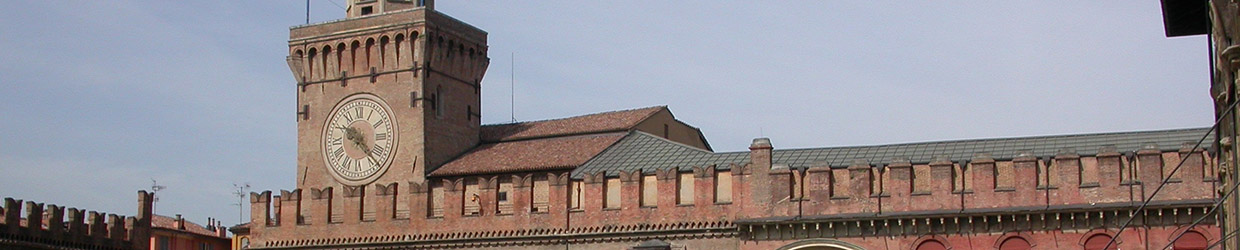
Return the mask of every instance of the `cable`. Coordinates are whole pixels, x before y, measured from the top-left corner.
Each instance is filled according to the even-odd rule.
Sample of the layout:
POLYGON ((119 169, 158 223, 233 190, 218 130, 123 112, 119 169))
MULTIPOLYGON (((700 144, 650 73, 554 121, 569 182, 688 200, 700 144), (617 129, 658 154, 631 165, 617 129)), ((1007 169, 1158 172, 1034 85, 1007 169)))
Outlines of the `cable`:
POLYGON ((328 2, 334 5, 342 10, 346 10, 346 8, 344 7, 332 0, 329 0, 328 2))
POLYGON ((1188 229, 1192 229, 1207 218, 1209 218, 1211 214, 1215 214, 1219 209, 1226 199, 1234 193, 1240 185, 1240 182, 1236 182, 1236 184, 1233 184, 1228 192, 1227 192, 1210 208, 1209 212, 1206 213, 1185 228, 1185 230, 1180 232, 1174 237, 1172 237, 1168 244, 1159 249, 1167 249, 1171 246, 1186 233, 1188 232, 1188 229))
MULTIPOLYGON (((1125 222, 1115 233, 1116 237, 1112 237, 1102 249, 1109 249, 1115 242, 1115 241, 1136 217, 1136 214, 1144 210, 1148 205, 1165 186, 1178 170, 1183 166, 1186 161, 1181 160, 1171 172, 1164 177, 1160 183, 1148 197, 1144 199, 1141 205, 1130 213, 1130 217, 1125 222)), ((1227 117, 1239 102, 1234 102, 1216 120, 1208 132, 1206 133, 1197 141, 1189 152, 1194 152, 1198 150, 1207 137, 1213 134, 1213 130, 1218 127, 1222 120, 1227 117)))
POLYGON ((1212 244, 1206 247, 1205 249, 1211 249, 1215 247, 1216 247, 1224 242, 1228 239, 1236 235, 1237 232, 1240 232, 1240 229, 1236 230, 1234 230, 1226 234, 1219 240, 1212 244))

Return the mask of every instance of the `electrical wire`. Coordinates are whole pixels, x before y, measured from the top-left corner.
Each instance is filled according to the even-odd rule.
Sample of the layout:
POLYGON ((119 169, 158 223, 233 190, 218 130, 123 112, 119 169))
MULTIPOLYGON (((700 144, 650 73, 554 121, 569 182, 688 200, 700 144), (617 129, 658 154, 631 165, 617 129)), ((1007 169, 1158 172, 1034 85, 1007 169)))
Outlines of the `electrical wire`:
POLYGON ((1212 249, 1216 247, 1224 242, 1228 239, 1236 235, 1237 232, 1240 232, 1240 229, 1236 229, 1238 230, 1233 230, 1230 232, 1226 234, 1216 242, 1206 247, 1205 249, 1212 249))
MULTIPOLYGON (((1141 205, 1136 209, 1131 212, 1129 217, 1121 227, 1115 232, 1116 237, 1112 237, 1102 249, 1109 249, 1115 242, 1118 237, 1130 224, 1135 219, 1137 214, 1144 210, 1148 205, 1165 186, 1169 181, 1187 161, 1181 160, 1171 172, 1164 177, 1160 183, 1149 196, 1145 198, 1141 205)), ((1189 152, 1194 152, 1198 150, 1203 142, 1212 134, 1214 129, 1217 128, 1223 119, 1228 117, 1231 112, 1240 102, 1234 102, 1220 115, 1213 124, 1210 130, 1201 137, 1189 152)))
POLYGON ((1228 191, 1213 205, 1212 206, 1209 211, 1197 219, 1174 237, 1169 240, 1168 244, 1159 249, 1168 249, 1190 229, 1192 229, 1211 215, 1216 213, 1227 198, 1233 194, 1234 194, 1238 187, 1240 189, 1240 182, 1237 182, 1231 186, 1229 191, 1228 191))

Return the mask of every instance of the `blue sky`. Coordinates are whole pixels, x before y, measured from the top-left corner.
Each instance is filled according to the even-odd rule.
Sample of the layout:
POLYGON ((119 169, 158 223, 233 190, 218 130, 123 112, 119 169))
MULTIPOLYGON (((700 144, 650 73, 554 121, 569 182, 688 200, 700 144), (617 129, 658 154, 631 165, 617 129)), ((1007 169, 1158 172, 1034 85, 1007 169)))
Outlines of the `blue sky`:
MULTIPOLYGON (((1208 92, 1208 52, 1204 37, 1164 38, 1158 1, 1130 1, 1122 4, 1086 1, 885 2, 791 1, 761 4, 751 1, 439 1, 437 9, 489 32, 490 68, 483 82, 483 122, 508 122, 512 96, 517 120, 535 120, 666 104, 679 119, 701 128, 717 151, 744 151, 753 137, 770 137, 777 149, 940 140, 1160 129, 1210 126, 1213 117, 1208 92)), ((294 189, 296 143, 294 82, 284 62, 288 27, 305 23, 305 1, 23 1, 0 1, 0 134, 0 195, 122 214, 134 214, 136 190, 150 188, 152 178, 169 187, 160 193, 157 214, 182 214, 199 223, 213 216, 231 224, 238 220, 233 183, 249 183, 259 190, 294 189)), ((313 0, 311 22, 342 19, 344 0, 313 0)))

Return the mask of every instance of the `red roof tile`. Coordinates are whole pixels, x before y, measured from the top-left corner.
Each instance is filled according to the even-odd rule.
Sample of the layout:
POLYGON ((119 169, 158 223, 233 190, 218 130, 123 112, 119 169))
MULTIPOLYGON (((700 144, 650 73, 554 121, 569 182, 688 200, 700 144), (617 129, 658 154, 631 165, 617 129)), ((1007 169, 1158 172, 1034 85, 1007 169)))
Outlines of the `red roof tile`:
POLYGON ((485 144, 478 146, 454 160, 431 172, 430 176, 445 176, 550 170, 563 169, 571 169, 583 164, 625 136, 627 133, 609 133, 586 135, 557 137, 485 144))
POLYGON ((165 229, 175 231, 180 231, 192 233, 207 236, 219 238, 214 232, 198 224, 189 221, 185 221, 185 229, 181 230, 176 227, 176 220, 175 218, 159 215, 154 215, 151 221, 152 228, 159 229, 165 229))
POLYGON ((630 130, 644 120, 657 112, 666 109, 665 105, 644 108, 606 112, 559 119, 525 122, 510 124, 504 124, 486 125, 481 128, 481 139, 485 142, 496 142, 582 134, 625 131, 630 130))

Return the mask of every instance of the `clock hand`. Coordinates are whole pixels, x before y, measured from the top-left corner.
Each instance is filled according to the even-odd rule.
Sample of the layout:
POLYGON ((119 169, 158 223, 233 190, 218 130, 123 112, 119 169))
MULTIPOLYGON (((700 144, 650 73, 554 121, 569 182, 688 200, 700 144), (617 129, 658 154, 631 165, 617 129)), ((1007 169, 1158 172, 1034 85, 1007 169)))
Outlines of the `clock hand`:
POLYGON ((373 151, 368 148, 365 144, 361 143, 356 143, 355 145, 358 149, 363 151, 366 155, 367 159, 371 161, 375 166, 376 166, 380 165, 378 161, 374 159, 373 155, 373 151))

